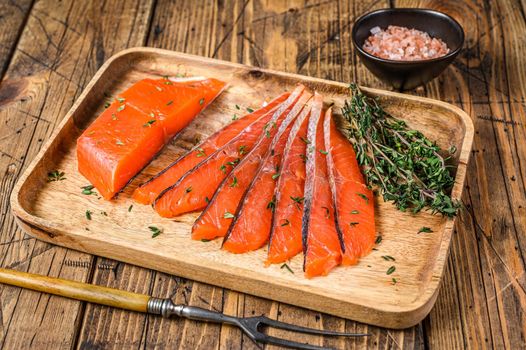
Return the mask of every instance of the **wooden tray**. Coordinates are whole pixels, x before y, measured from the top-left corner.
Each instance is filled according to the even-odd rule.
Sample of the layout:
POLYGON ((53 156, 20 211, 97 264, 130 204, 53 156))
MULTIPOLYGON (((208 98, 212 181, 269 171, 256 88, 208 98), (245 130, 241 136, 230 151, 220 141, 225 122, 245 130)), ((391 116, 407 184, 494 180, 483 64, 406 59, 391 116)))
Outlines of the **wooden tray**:
MULTIPOLYGON (((182 216, 173 220, 161 219, 149 206, 135 205, 129 196, 136 185, 157 172, 198 141, 231 121, 234 114, 243 115, 246 107, 259 107, 262 102, 292 88, 299 82, 324 94, 326 102, 334 102, 338 111, 348 93, 346 84, 257 68, 158 49, 138 48, 120 52, 104 64, 75 103, 51 138, 17 183, 11 198, 12 209, 22 227, 28 234, 51 243, 259 296, 347 318, 390 328, 404 328, 416 324, 426 316, 435 302, 448 252, 454 222, 428 213, 413 215, 397 211, 391 204, 378 200, 376 222, 383 239, 374 251, 356 266, 348 268, 338 267, 329 276, 311 279, 303 278, 302 257, 298 256, 288 263, 294 273, 277 265, 265 268, 263 264, 266 248, 248 254, 236 255, 220 250, 220 240, 205 243, 190 239, 190 228, 198 213, 182 216), (75 142, 80 133, 103 109, 104 102, 141 78, 181 74, 215 77, 229 82, 231 86, 188 127, 114 200, 109 202, 92 195, 82 195, 80 187, 89 183, 77 171, 75 142), (47 173, 54 170, 64 171, 67 180, 47 183, 47 173), (164 233, 152 240, 149 225, 163 227, 164 233), (417 234, 421 226, 430 226, 434 232, 417 234), (392 264, 397 270, 390 276, 385 273, 392 264), (384 254, 396 258, 395 262, 384 261, 384 254), (87 220, 85 210, 93 211, 92 220, 87 220), (241 106, 242 112, 236 109, 235 104, 241 106)), ((452 196, 457 200, 461 196, 473 135, 473 126, 470 118, 459 108, 439 101, 385 91, 363 88, 368 92, 379 97, 387 110, 408 122, 410 126, 419 129, 445 149, 453 145, 458 149, 454 160, 456 180, 452 196)))

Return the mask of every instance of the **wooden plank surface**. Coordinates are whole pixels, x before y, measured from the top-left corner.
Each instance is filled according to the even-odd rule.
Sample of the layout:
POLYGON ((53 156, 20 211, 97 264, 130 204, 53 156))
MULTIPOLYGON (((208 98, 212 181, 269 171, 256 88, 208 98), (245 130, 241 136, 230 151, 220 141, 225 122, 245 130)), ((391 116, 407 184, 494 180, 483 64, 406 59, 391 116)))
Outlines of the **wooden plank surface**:
MULTIPOLYGON (((0 37, 0 46, 12 54, 1 56, 5 73, 0 85, 0 228, 0 265, 6 267, 156 294, 238 315, 264 314, 311 326, 371 332, 373 336, 358 341, 324 340, 323 344, 349 348, 496 348, 517 349, 526 347, 526 281, 524 257, 526 250, 526 176, 526 120, 524 108, 524 68, 525 4, 518 0, 488 1, 388 0, 352 1, 198 1, 196 6, 184 1, 103 1, 84 2, 41 0, 32 5, 24 1, 9 0, 8 8, 22 9, 20 14, 0 17, 0 33, 21 23, 22 29, 0 37), (436 8, 451 14, 461 22, 466 32, 465 48, 460 57, 437 79, 412 93, 441 99, 456 104, 468 112, 475 122, 476 136, 464 199, 466 207, 457 224, 443 287, 434 310, 421 325, 402 331, 386 330, 336 318, 142 269, 51 246, 22 235, 9 213, 8 198, 15 181, 103 61, 120 49, 143 44, 342 81, 356 80, 366 86, 383 87, 357 60, 350 43, 350 29, 355 17, 372 8, 414 6, 436 8), (67 266, 68 261, 87 262, 87 267, 67 266)), ((146 348, 257 348, 237 330, 227 326, 205 325, 191 321, 165 320, 76 302, 0 285, 0 346, 7 349, 28 348, 120 348, 124 346, 146 348)))

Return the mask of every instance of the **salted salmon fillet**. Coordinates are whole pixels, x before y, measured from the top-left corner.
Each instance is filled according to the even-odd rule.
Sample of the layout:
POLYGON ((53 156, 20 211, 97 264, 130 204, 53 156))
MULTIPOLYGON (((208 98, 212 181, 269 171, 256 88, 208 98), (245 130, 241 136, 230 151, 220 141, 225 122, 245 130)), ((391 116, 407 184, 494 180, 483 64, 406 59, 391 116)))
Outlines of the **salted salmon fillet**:
POLYGON ((273 215, 269 243, 268 256, 266 262, 267 265, 273 263, 281 263, 290 259, 302 251, 302 222, 303 202, 298 199, 304 198, 305 170, 307 139, 307 130, 309 119, 305 118, 299 127, 295 126, 291 131, 285 148, 279 176, 276 186, 275 197, 276 195, 275 208, 273 215))
POLYGON ((208 239, 212 239, 225 236, 236 214, 238 206, 246 190, 252 181, 269 148, 274 148, 278 139, 301 111, 303 107, 310 97, 310 93, 303 93, 290 111, 282 116, 275 122, 270 122, 262 134, 260 139, 254 147, 240 163, 225 179, 220 185, 206 208, 196 221, 192 229, 192 238, 197 240, 208 239))
POLYGON ((151 204, 159 195, 164 190, 175 183, 187 172, 206 158, 206 156, 212 154, 235 137, 246 128, 251 127, 257 120, 266 116, 274 111, 282 103, 289 97, 290 93, 284 93, 265 106, 229 124, 209 137, 193 149, 182 156, 156 175, 135 189, 133 194, 133 198, 137 203, 146 204, 151 204))
POLYGON ((304 86, 298 86, 290 95, 274 112, 267 122, 237 136, 182 176, 176 183, 163 191, 156 199, 153 204, 155 210, 163 217, 172 217, 205 208, 222 181, 226 178, 231 171, 239 162, 265 135, 264 126, 274 125, 288 113, 304 90, 304 86))
MULTIPOLYGON (((232 221, 223 243, 223 249, 233 253, 243 253, 260 248, 268 241, 270 234, 272 218, 272 214, 275 208, 275 199, 274 194, 277 180, 280 174, 280 169, 283 152, 289 136, 292 131, 299 128, 310 112, 310 108, 306 106, 299 115, 294 123, 289 125, 283 133, 278 132, 274 137, 273 143, 270 147, 254 178, 248 187, 240 203, 236 214, 232 221)), ((286 126, 284 121, 282 129, 286 126)))
POLYGON ((180 80, 162 79, 147 79, 139 81, 117 97, 115 101, 84 131, 77 141, 77 155, 79 172, 90 181, 104 198, 109 200, 116 194, 162 149, 166 142, 189 123, 202 110, 219 95, 226 85, 223 81, 197 77, 180 80))
POLYGON ((328 153, 327 158, 329 173, 329 181, 336 209, 335 217, 337 228, 340 231, 344 246, 344 252, 342 258, 342 265, 349 265, 356 264, 360 258, 372 251, 376 237, 374 214, 374 198, 372 192, 365 184, 364 179, 358 164, 353 146, 338 130, 329 110, 326 112, 324 123, 325 149, 328 153))
MULTIPOLYGON (((304 194, 305 195, 302 222, 302 234, 304 254, 304 270, 306 278, 311 278, 316 276, 327 275, 329 271, 341 263, 342 255, 342 249, 341 240, 335 224, 335 212, 332 194, 329 183, 324 141, 323 119, 321 117, 321 108, 315 109, 313 106, 308 127, 308 137, 306 171, 306 175, 304 194)), ((317 100, 321 102, 321 95, 316 95, 317 100)))

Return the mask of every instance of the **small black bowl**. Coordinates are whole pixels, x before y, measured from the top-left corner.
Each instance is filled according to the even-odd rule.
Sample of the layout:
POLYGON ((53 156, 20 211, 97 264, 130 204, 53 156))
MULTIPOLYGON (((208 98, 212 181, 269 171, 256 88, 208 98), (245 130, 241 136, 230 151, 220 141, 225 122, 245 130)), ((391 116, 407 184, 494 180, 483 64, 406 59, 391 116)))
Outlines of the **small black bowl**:
POLYGON ((464 31, 458 22, 448 15, 434 10, 410 8, 397 8, 395 9, 383 9, 374 11, 361 16, 355 23, 352 30, 352 37, 353 43, 364 65, 378 78, 390 84, 397 90, 409 90, 426 83, 437 76, 451 63, 461 50, 464 40, 464 31), (377 26, 384 29, 390 25, 394 25, 417 29, 426 32, 432 37, 439 38, 445 42, 450 50, 447 55, 432 59, 413 61, 399 61, 380 58, 365 52, 362 48, 365 41, 371 34, 370 30, 377 26))

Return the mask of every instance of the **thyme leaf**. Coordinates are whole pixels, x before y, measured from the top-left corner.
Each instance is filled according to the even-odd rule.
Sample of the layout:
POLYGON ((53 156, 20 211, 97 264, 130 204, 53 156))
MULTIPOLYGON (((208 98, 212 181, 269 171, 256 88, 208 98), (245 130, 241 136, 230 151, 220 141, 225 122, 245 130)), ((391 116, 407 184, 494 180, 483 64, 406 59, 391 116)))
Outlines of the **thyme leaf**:
POLYGON ((55 170, 51 172, 50 172, 47 174, 48 178, 47 177, 47 182, 61 181, 67 179, 63 176, 65 176, 65 172, 57 171, 59 170, 55 170))
POLYGON ((280 269, 284 269, 284 268, 288 270, 290 273, 294 274, 293 270, 290 268, 288 264, 285 263, 281 265, 280 269))
POLYGON ((430 228, 425 226, 423 227, 421 227, 418 232, 418 234, 421 233, 431 233, 434 231, 430 228))
POLYGON ((149 229, 152 233, 152 238, 154 238, 160 235, 163 231, 164 230, 157 228, 159 227, 154 226, 150 226, 148 227, 149 229))

